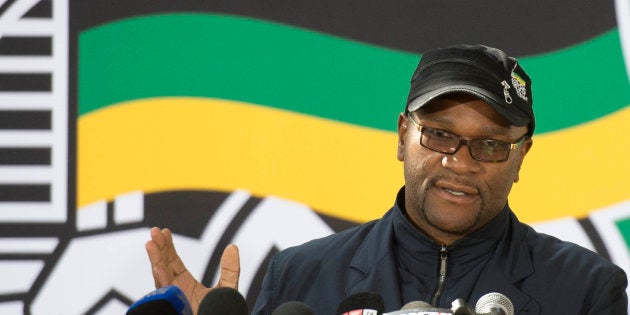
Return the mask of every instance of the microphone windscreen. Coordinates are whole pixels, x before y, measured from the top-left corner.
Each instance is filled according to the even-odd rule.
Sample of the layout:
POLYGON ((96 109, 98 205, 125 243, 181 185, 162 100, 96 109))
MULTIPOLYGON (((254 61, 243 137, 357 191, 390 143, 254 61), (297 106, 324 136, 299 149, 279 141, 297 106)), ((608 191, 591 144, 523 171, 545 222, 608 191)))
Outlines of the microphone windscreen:
MULTIPOLYGON (((453 314, 452 310, 441 308, 437 308, 432 306, 428 303, 423 301, 413 301, 406 304, 399 310, 391 312, 386 313, 383 315, 442 315, 453 314)), ((466 315, 475 315, 470 313, 466 315)), ((458 315, 464 315, 463 313, 458 315)))
POLYGON ((164 286, 166 287, 159 288, 146 295, 130 306, 126 313, 128 315, 192 315, 192 311, 189 303, 183 292, 176 286, 164 286))
POLYGON ((151 302, 147 303, 140 304, 132 308, 127 311, 126 315, 181 315, 168 301, 164 300, 156 300, 151 302))
POLYGON ((384 302, 381 296, 378 294, 367 292, 363 292, 355 294, 349 296, 342 301, 337 309, 336 314, 340 315, 351 311, 362 310, 374 310, 376 314, 382 314, 384 310, 384 302))
POLYGON ((432 307, 429 303, 422 301, 413 301, 404 305, 401 309, 401 310, 420 309, 426 308, 430 308, 432 307))
POLYGON ((290 301, 282 304, 275 309, 272 313, 272 315, 315 315, 315 312, 306 304, 301 302, 295 301, 290 301))
POLYGON ((475 312, 483 314, 487 313, 501 315, 514 315, 514 308, 512 303, 505 295, 496 292, 492 292, 480 297, 475 306, 475 312))
POLYGON ((245 299, 237 290, 227 287, 220 287, 211 290, 202 300, 199 306, 197 315, 247 315, 249 314, 247 305, 245 299))

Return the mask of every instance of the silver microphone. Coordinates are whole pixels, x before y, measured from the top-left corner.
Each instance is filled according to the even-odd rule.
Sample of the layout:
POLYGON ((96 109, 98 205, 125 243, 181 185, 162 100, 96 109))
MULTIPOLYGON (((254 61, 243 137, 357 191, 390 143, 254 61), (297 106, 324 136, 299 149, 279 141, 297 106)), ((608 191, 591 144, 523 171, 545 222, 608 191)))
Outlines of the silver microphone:
POLYGON ((430 304, 423 301, 413 301, 404 305, 400 310, 382 314, 385 315, 444 315, 453 314, 450 309, 436 308, 431 306, 430 304))
POLYGON ((433 307, 428 303, 423 301, 413 301, 404 305, 401 309, 401 310, 418 309, 425 308, 429 308, 433 307))
POLYGON ((481 297, 477 302, 475 306, 475 312, 478 314, 506 315, 514 315, 514 309, 513 305, 509 299, 504 295, 500 293, 495 292, 491 292, 481 297))

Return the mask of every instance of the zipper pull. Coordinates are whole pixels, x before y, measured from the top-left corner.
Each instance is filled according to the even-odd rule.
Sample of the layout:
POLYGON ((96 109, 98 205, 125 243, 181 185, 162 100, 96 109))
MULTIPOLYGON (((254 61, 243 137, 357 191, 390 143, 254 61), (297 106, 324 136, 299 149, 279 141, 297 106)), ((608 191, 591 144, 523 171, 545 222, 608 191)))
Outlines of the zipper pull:
POLYGON ((511 104, 512 103, 512 99, 510 94, 509 93, 510 86, 509 86, 508 82, 504 80, 501 83, 504 88, 503 90, 504 98, 507 104, 511 104))
POLYGON ((447 265, 448 255, 448 251, 445 245, 442 245, 442 247, 440 251, 440 277, 442 281, 444 281, 446 277, 447 273, 447 265))

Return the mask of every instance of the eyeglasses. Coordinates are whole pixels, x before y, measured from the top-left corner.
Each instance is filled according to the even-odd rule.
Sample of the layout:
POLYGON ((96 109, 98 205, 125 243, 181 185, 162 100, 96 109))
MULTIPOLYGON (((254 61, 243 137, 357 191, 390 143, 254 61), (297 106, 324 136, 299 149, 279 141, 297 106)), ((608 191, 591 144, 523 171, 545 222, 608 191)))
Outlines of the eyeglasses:
POLYGON ((456 134, 443 130, 423 126, 416 122, 411 113, 408 113, 408 117, 416 126, 421 135, 420 140, 420 144, 424 147, 437 152, 451 155, 456 153, 464 143, 468 146, 471 157, 478 161, 494 163, 503 162, 507 161, 511 150, 519 148, 528 135, 526 134, 517 139, 515 143, 508 143, 503 141, 491 139, 477 139, 467 140, 456 134))

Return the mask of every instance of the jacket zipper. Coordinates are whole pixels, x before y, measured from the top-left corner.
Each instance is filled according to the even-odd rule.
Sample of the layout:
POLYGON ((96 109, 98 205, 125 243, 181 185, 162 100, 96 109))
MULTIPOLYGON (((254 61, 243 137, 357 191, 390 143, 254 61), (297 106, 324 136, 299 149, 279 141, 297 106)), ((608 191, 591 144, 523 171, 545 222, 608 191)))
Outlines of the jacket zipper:
POLYGON ((439 277, 438 284, 436 291, 433 296, 431 304, 435 307, 439 306, 438 304, 441 296, 444 290, 446 279, 447 273, 448 251, 446 245, 442 245, 440 252, 439 251, 440 256, 439 277))

